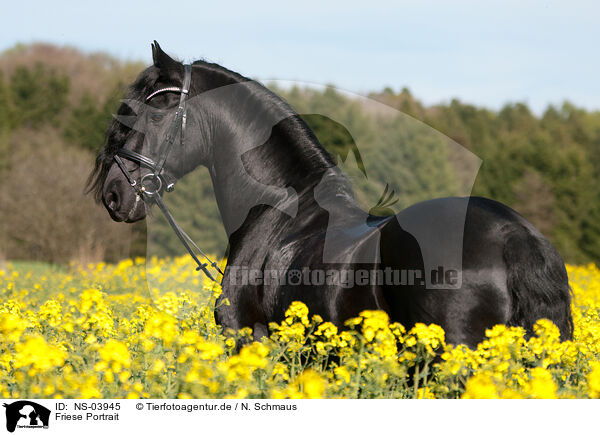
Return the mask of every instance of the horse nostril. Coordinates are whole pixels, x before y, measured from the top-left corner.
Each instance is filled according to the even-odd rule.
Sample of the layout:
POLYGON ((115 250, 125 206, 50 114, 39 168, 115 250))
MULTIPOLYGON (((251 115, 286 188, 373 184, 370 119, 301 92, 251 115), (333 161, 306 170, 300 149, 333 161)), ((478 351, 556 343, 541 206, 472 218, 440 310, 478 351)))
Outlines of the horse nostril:
POLYGON ((112 211, 115 212, 119 207, 120 199, 118 193, 114 191, 110 191, 112 192, 109 192, 106 198, 107 207, 112 211))

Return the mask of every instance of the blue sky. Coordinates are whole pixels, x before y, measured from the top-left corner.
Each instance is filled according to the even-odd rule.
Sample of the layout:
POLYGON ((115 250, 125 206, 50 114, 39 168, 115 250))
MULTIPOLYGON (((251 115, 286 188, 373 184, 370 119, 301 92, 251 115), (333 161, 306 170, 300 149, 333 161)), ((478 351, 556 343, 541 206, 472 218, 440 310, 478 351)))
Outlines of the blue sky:
POLYGON ((150 42, 156 38, 165 50, 184 60, 203 58, 220 63, 247 76, 263 80, 276 79, 333 84, 343 89, 362 94, 388 86, 398 90, 405 86, 426 103, 437 103, 457 97, 464 101, 496 109, 508 102, 527 102, 538 114, 550 103, 559 103, 566 99, 586 108, 600 110, 600 5, 582 1, 440 1, 386 2, 382 1, 340 2, 312 1, 221 2, 179 1, 164 2, 96 0, 92 2, 66 0, 6 2, 0 20, 0 51, 20 42, 44 41, 75 46, 86 51, 104 51, 125 59, 151 60, 150 42))

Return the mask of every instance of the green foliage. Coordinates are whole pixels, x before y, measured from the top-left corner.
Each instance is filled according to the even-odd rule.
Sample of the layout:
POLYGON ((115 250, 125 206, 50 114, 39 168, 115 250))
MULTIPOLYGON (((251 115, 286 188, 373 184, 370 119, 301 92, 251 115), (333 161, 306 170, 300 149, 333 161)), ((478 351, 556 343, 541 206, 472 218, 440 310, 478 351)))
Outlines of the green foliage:
POLYGON ((10 79, 10 91, 13 108, 12 113, 13 122, 15 126, 23 126, 29 128, 38 128, 44 124, 58 125, 61 120, 61 116, 67 105, 70 83, 69 78, 65 75, 50 69, 39 63, 32 68, 21 66, 16 68, 10 79))
POLYGON ((364 164, 360 155, 360 151, 356 145, 352 136, 344 126, 336 122, 325 116, 317 114, 307 114, 302 116, 309 126, 329 152, 335 158, 339 158, 345 162, 351 152, 360 170, 365 174, 364 164))
MULTIPOLYGON (((298 88, 280 89, 272 87, 302 115, 323 145, 351 180, 359 202, 365 210, 372 209, 388 184, 398 201, 394 211, 424 199, 455 194, 467 187, 459 169, 462 163, 445 145, 448 137, 484 160, 471 193, 501 201, 519 211, 548 237, 568 262, 600 261, 600 112, 589 112, 567 102, 559 106, 549 106, 541 116, 532 113, 524 103, 508 104, 497 112, 453 100, 448 104, 426 107, 406 89, 396 92, 389 87, 369 97, 396 109, 384 114, 362 101, 351 98, 330 87, 320 90, 298 88)), ((44 47, 39 56, 44 63, 20 62, 18 55, 27 51, 22 47, 3 53, 14 67, 0 67, 0 175, 7 170, 10 155, 23 146, 29 132, 53 133, 52 140, 79 147, 92 165, 93 154, 104 142, 104 133, 124 94, 124 86, 141 66, 104 57, 98 65, 99 58, 53 47, 44 47)), ((223 252, 226 242, 208 173, 201 168, 180 181, 175 192, 166 196, 179 222, 202 247, 217 254, 223 252)), ((156 213, 147 234, 142 224, 134 228, 129 254, 143 254, 148 236, 150 252, 163 256, 183 253, 165 221, 156 213)), ((77 187, 82 190, 86 180, 80 179, 77 187)))
POLYGON ((89 93, 85 92, 77 105, 71 111, 70 115, 63 131, 64 138, 70 143, 74 144, 84 149, 95 151, 104 144, 105 137, 105 133, 111 121, 113 113, 115 113, 124 90, 124 85, 118 84, 108 95, 103 103, 100 98, 89 93))
POLYGON ((2 72, 0 70, 0 175, 8 166, 10 150, 10 141, 9 143, 11 126, 11 115, 8 96, 8 92, 2 72))
POLYGON ((473 190, 473 194, 492 198, 505 203, 520 212, 542 231, 552 242, 566 260, 573 262, 600 261, 600 230, 596 218, 600 201, 600 191, 598 187, 600 179, 600 170, 597 163, 600 158, 600 118, 598 112, 589 113, 566 102, 559 110, 551 105, 541 117, 535 117, 524 104, 509 104, 497 113, 463 104, 455 100, 450 105, 431 108, 424 120, 468 148, 484 160, 473 190))
POLYGON ((106 119, 101 107, 98 107, 98 101, 91 95, 85 92, 78 106, 73 108, 71 115, 64 131, 64 136, 66 140, 79 146, 85 149, 94 150, 98 148, 104 141, 104 131, 109 123, 110 118, 106 119))

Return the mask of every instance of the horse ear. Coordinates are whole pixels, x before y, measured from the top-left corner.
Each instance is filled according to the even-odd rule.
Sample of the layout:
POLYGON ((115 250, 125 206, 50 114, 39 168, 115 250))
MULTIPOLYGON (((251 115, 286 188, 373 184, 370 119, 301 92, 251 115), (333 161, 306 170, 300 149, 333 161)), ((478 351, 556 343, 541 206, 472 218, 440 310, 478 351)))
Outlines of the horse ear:
POLYGON ((174 60, 162 50, 157 41, 155 40, 152 45, 152 50, 153 62, 156 67, 160 69, 169 69, 175 66, 178 63, 174 60))

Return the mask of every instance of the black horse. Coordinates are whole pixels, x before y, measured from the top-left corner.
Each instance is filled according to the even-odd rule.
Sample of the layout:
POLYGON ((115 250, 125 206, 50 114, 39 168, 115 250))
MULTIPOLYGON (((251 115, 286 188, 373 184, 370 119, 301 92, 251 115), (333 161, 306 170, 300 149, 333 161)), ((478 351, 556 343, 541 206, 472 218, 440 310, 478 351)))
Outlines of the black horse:
POLYGON ((153 162, 164 160, 164 164, 153 177, 156 193, 201 164, 210 171, 220 213, 229 238, 229 257, 222 281, 223 294, 231 303, 218 308, 215 319, 226 328, 252 327, 256 339, 265 334, 270 321, 280 321, 291 301, 303 301, 312 312, 339 325, 367 308, 385 310, 391 319, 411 328, 416 322, 435 323, 445 328, 447 342, 474 346, 485 337, 485 330, 496 324, 518 325, 530 332, 536 320, 547 317, 558 326, 562 339, 571 339, 573 330, 568 279, 563 260, 547 239, 518 213, 495 201, 477 197, 437 199, 416 204, 395 215, 377 216, 366 214, 358 206, 348 182, 305 122, 280 98, 262 86, 216 64, 197 60, 190 68, 168 57, 155 42, 153 49, 154 64, 141 73, 109 129, 106 144, 100 152, 90 181, 98 200, 102 200, 113 220, 131 222, 145 218, 149 204, 135 181, 148 174, 153 162), (150 157, 150 164, 116 163, 115 155, 150 157), (161 148, 154 138, 169 137, 182 120, 181 145, 172 138, 161 148), (143 131, 126 121, 135 111, 137 120, 146 116, 143 131), (191 80, 188 95, 185 80, 191 80), (188 120, 181 116, 182 105, 188 120), (284 272, 274 278, 273 271, 284 272))

